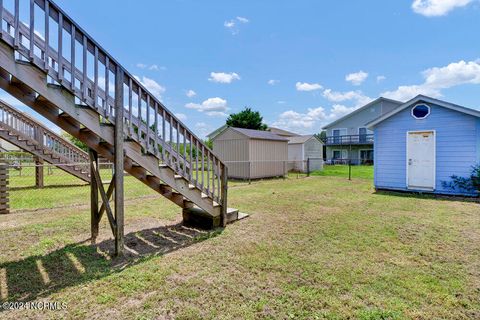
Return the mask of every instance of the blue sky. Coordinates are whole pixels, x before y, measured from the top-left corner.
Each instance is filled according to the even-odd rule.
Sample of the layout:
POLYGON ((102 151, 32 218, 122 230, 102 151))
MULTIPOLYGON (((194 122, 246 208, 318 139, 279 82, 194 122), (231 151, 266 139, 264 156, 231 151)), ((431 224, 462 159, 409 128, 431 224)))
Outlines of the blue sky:
MULTIPOLYGON (((227 115, 249 106, 260 111, 268 124, 301 133, 316 133, 324 125, 381 95, 405 101, 421 93, 473 108, 480 108, 480 44, 478 32, 480 28, 480 2, 476 0, 350 0, 328 1, 306 0, 221 1, 175 0, 166 1, 150 0, 127 1, 113 0, 57 0, 58 4, 93 37, 132 73, 136 75, 174 112, 201 137, 224 123, 227 115)), ((15 104, 5 93, 1 92, 0 97, 15 104)))

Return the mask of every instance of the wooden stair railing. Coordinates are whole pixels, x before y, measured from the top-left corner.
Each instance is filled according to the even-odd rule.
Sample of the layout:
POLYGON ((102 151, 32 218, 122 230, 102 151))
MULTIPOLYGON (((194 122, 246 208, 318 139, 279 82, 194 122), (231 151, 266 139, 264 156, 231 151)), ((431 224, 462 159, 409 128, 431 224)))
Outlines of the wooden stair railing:
POLYGON ((90 182, 88 160, 89 162, 88 154, 29 116, 19 111, 0 100, 0 129, 7 131, 1 133, 0 137, 5 140, 51 164, 55 165, 61 169, 76 176, 86 182, 90 182))
POLYGON ((166 166, 174 172, 175 179, 181 178, 187 181, 189 186, 199 190, 201 194, 221 207, 222 215, 227 215, 227 170, 225 164, 190 130, 172 113, 136 78, 125 69, 61 9, 52 0, 13 0, 13 8, 5 8, 6 1, 0 0, 0 20, 5 21, 6 30, 1 30, 1 38, 18 53, 39 69, 46 73, 54 86, 67 90, 77 98, 77 107, 93 110, 98 114, 103 125, 115 125, 115 104, 117 78, 120 74, 123 84, 123 124, 125 138, 139 145, 142 153, 157 158, 157 167, 166 166), (28 2, 29 14, 21 15, 29 17, 29 21, 22 21, 20 17, 20 2, 28 2), (52 34, 51 30, 55 30, 56 34, 52 34))

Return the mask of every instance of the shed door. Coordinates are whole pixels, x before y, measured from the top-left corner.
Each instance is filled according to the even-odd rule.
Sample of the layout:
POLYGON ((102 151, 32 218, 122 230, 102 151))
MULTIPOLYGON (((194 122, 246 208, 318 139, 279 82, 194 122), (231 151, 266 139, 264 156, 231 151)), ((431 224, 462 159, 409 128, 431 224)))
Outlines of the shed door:
POLYGON ((435 131, 424 131, 422 132, 409 132, 407 135, 407 187, 410 189, 431 190, 435 189, 435 131))

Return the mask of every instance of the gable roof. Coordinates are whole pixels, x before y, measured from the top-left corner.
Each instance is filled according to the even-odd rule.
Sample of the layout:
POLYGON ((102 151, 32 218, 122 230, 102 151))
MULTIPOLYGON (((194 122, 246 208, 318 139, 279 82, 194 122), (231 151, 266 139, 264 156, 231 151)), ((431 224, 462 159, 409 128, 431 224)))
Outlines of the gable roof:
POLYGON ((442 107, 453 110, 480 118, 480 111, 458 105, 441 100, 422 95, 419 95, 414 98, 401 105, 392 111, 381 116, 366 124, 367 128, 371 128, 383 121, 391 117, 414 104, 422 102, 430 103, 442 107))
POLYGON ((313 135, 301 135, 303 136, 298 136, 290 137, 288 138, 289 142, 289 144, 303 144, 309 140, 313 137, 315 136, 313 135))
POLYGON ((228 128, 242 134, 251 139, 268 140, 283 141, 287 141, 289 140, 284 137, 282 137, 278 135, 268 131, 255 130, 249 129, 230 127, 228 128))
POLYGON ((226 129, 229 127, 226 124, 218 128, 212 132, 205 136, 209 139, 212 140, 215 138, 226 129))
POLYGON ((348 118, 363 111, 364 110, 377 103, 380 102, 384 101, 389 102, 396 104, 400 106, 404 102, 402 102, 395 100, 382 97, 380 97, 376 99, 358 109, 357 109, 350 113, 342 117, 323 127, 321 128, 323 129, 327 129, 348 118))
POLYGON ((269 127, 267 130, 278 135, 283 136, 289 137, 300 136, 300 135, 286 130, 274 127, 269 127))
MULTIPOLYGON (((271 132, 280 136, 290 137, 291 136, 299 136, 298 134, 294 133, 278 128, 272 127, 267 128, 268 132, 271 132)), ((208 139, 213 140, 224 131, 230 127, 225 124, 207 135, 206 136, 208 139)))

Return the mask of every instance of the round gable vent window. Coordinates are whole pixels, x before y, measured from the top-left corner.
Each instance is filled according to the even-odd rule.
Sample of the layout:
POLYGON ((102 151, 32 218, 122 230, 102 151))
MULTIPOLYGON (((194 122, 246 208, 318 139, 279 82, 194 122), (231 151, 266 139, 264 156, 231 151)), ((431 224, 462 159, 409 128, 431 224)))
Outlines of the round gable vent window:
POLYGON ((428 105, 424 104, 418 104, 412 108, 412 116, 416 119, 423 119, 427 117, 430 113, 430 108, 428 105))

